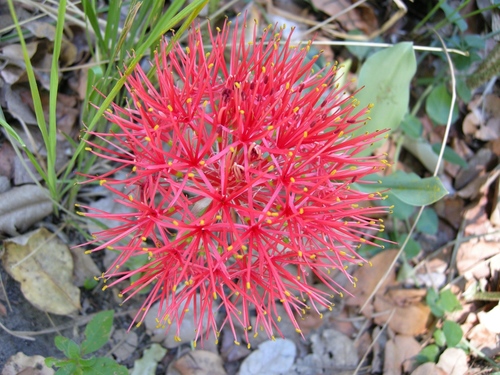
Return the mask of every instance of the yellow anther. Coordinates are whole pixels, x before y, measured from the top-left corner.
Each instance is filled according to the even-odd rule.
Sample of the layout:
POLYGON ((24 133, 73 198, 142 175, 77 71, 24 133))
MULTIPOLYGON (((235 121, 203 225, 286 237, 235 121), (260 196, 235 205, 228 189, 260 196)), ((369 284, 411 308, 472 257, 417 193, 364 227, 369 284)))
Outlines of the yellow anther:
POLYGON ((191 172, 187 174, 188 176, 188 177, 192 178, 196 175, 195 174, 191 172))
POLYGON ((169 104, 168 106, 167 104, 167 108, 170 109, 168 110, 172 112, 173 111, 173 107, 169 104))
POLYGON ((294 177, 290 177, 290 181, 293 183, 295 183, 295 181, 296 181, 294 177))
POLYGON ((246 283, 246 287, 248 290, 251 289, 251 284, 248 280, 246 283))
POLYGON ((304 209, 302 208, 299 209, 299 214, 303 214, 304 213, 304 209))
POLYGON ((270 131, 274 129, 275 128, 271 125, 267 127, 267 130, 270 131))
POLYGON ((179 225, 178 221, 174 220, 173 223, 176 227, 177 226, 179 225))
POLYGON ((239 89, 241 86, 237 81, 236 83, 235 81, 234 86, 239 89))
POLYGON ((308 137, 308 133, 306 130, 303 134, 303 137, 306 138, 308 137))
POLYGON ((87 255, 92 253, 92 251, 90 250, 88 250, 83 253, 87 255))
POLYGON ((231 245, 230 244, 227 248, 227 251, 229 251, 233 250, 233 246, 231 245))
POLYGON ((85 147, 85 150, 88 151, 92 151, 92 148, 90 147, 85 147))
POLYGON ((103 179, 99 181, 99 185, 101 186, 107 182, 105 179, 103 179))

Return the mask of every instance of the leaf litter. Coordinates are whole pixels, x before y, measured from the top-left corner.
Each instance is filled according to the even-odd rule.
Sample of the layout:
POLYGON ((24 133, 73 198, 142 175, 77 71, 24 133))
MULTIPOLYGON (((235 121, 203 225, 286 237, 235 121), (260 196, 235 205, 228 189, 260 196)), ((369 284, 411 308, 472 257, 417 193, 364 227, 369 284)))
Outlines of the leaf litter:
MULTIPOLYGON (((383 266, 391 262, 391 251, 385 257, 380 254, 372 258, 373 268, 359 268, 355 274, 363 287, 352 291, 358 297, 337 302, 339 310, 325 315, 321 320, 314 318, 309 322, 312 328, 306 338, 311 345, 309 352, 302 350, 298 344, 294 368, 298 374, 299 364, 304 368, 309 367, 310 374, 331 373, 329 352, 346 346, 352 349, 352 358, 343 358, 353 369, 365 353, 366 346, 360 350, 359 342, 367 331, 380 346, 379 351, 385 352, 384 371, 391 371, 395 374, 414 370, 412 374, 463 374, 463 351, 447 349, 442 353, 437 364, 426 363, 415 370, 410 364, 417 348, 415 342, 425 342, 431 326, 424 324, 422 295, 417 290, 418 282, 411 285, 411 289, 396 279, 397 270, 391 271, 389 277, 370 302, 364 317, 359 315, 357 310, 367 299, 386 270, 383 266), (386 332, 381 336, 374 334, 387 323, 386 332), (378 268, 382 271, 364 275, 360 271, 374 270, 378 268), (342 319, 344 332, 340 333, 331 327, 340 327, 342 319), (417 329, 409 327, 415 319, 419 320, 417 329), (387 311, 394 311, 391 320, 387 321, 387 311), (412 308, 417 315, 407 315, 412 308), (337 344, 331 337, 341 337, 337 344), (424 336, 411 336, 418 333, 424 332, 424 336), (383 335, 388 337, 386 342, 380 339, 383 335), (373 330, 365 328, 376 326, 373 330)), ((498 200, 491 202, 491 188, 498 185, 498 175, 494 175, 494 163, 499 154, 498 149, 497 114, 494 105, 498 98, 497 94, 488 94, 467 109, 473 118, 464 120, 461 125, 467 140, 457 138, 452 141, 453 149, 467 161, 470 168, 445 165, 445 172, 459 194, 444 201, 439 219, 450 222, 457 232, 465 220, 465 236, 480 235, 479 239, 465 241, 457 246, 456 267, 463 283, 454 291, 458 295, 468 287, 475 287, 475 293, 498 291, 498 283, 493 282, 499 266, 494 260, 498 253, 498 236, 494 235, 495 227, 491 225, 491 218, 498 206, 498 200), (470 146, 477 140, 487 143, 486 147, 478 149, 470 146), (487 148, 491 151, 487 160, 482 157, 480 150, 487 148), (468 204, 466 214, 462 212, 468 204)), ((495 304, 482 302, 471 303, 461 298, 461 302, 468 310, 459 318, 466 336, 474 346, 490 356, 498 355, 496 320, 498 308, 495 304)), ((10 61, 0 75, 10 91, 1 91, 2 103, 7 102, 8 115, 28 124, 34 124, 30 100, 15 86, 9 86, 24 81, 23 65, 15 56, 19 46, 12 44, 3 48, 0 53, 10 61)), ((376 9, 368 3, 336 21, 335 29, 345 33, 356 28, 370 33, 378 30, 376 9)), ((211 363, 221 374, 226 373, 218 353, 209 353, 198 350, 186 353, 171 369, 180 369, 182 374, 197 374, 196 365, 211 363)), ((35 35, 39 35, 40 39, 30 43, 30 55, 50 45, 50 25, 42 23, 30 26, 35 35)), ((63 119, 65 133, 70 134, 78 114, 78 103, 71 104, 62 97, 57 108, 71 108, 76 110, 58 114, 58 118, 63 119)), ((334 15, 351 4, 345 0, 315 3, 327 15, 334 15)), ((14 220, 6 226, 8 235, 15 236, 43 218, 42 216, 30 224, 23 225, 23 220, 14 220)), ((39 71, 37 77, 42 86, 46 86, 46 66, 48 55, 37 61, 39 71)), ((241 352, 230 359, 238 361, 260 350, 256 341, 250 350, 241 344, 241 352)), ((70 65, 80 55, 80 45, 75 58, 74 50, 70 45, 61 62, 61 66, 70 65)), ((426 137, 440 139, 439 129, 432 126, 426 129, 426 137)), ((78 282, 96 272, 93 260, 83 275, 77 276, 78 282)), ((438 270, 447 277, 456 265, 438 270)), ((26 177, 19 176, 16 184, 28 181, 26 177)), ((27 17, 29 13, 21 7, 17 9, 27 17)), ((16 168, 20 171, 22 167, 18 160, 16 168)), ((430 277, 428 283, 432 284, 436 280, 430 277)), ((144 357, 148 357, 149 352, 144 351, 144 357)), ((0 21, 4 18, 4 14, 0 14, 0 21)), ((430 123, 423 118, 422 123, 430 123)), ((176 350, 183 350, 181 345, 176 350)))

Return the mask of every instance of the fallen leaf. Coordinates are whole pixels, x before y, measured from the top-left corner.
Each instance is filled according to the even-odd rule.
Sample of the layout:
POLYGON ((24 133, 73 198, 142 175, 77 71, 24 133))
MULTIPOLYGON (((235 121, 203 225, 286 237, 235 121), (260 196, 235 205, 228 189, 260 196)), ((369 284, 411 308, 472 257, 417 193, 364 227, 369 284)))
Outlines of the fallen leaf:
POLYGON ((208 351, 200 350, 196 350, 187 353, 172 363, 168 368, 167 375, 226 375, 221 358, 216 354, 208 351))
POLYGON ((45 364, 45 358, 39 355, 31 356, 26 356, 23 352, 18 352, 7 360, 3 369, 1 375, 19 375, 23 374, 42 375, 54 375, 54 369, 48 368, 45 364))
POLYGON ((464 350, 456 348, 447 348, 441 355, 437 364, 437 367, 441 369, 449 375, 462 375, 466 374, 469 368, 467 362, 467 357, 464 350))
POLYGON ((277 339, 273 341, 269 340, 260 344, 258 349, 254 351, 242 362, 239 374, 242 375, 261 375, 259 374, 277 375, 285 373, 290 370, 294 362, 296 354, 296 347, 293 341, 286 339, 277 339))
POLYGON ((481 324, 491 332, 496 334, 500 334, 500 305, 498 305, 488 312, 478 312, 477 316, 481 324))
MULTIPOLYGON (((125 361, 126 359, 130 358, 137 349, 138 341, 138 337, 137 333, 133 331, 127 332, 127 330, 121 328, 115 330, 112 335, 111 339, 114 344, 113 354, 119 362, 125 361)), ((146 349, 143 355, 143 359, 146 355, 146 352, 150 349, 146 349)), ((157 345, 156 343, 151 346, 157 345)), ((165 353, 167 351, 164 349, 165 353)))
POLYGON ((420 352, 420 345, 412 336, 396 335, 393 339, 388 341, 386 345, 384 365, 384 375, 397 375, 410 371, 411 364, 410 360, 420 352))
POLYGON ((18 231, 22 232, 51 213, 53 208, 49 193, 47 190, 36 185, 24 185, 19 187, 15 187, 0 195, 0 232, 4 232, 12 236, 18 235, 18 231))
POLYGON ((0 194, 5 192, 5 191, 9 190, 11 186, 10 187, 10 182, 8 178, 0 175, 0 194))
POLYGON ((91 257, 83 252, 80 248, 71 248, 70 250, 73 258, 74 266, 74 276, 73 283, 78 287, 82 287, 87 279, 100 275, 101 272, 91 257))
POLYGON ((498 139, 500 136, 500 99, 497 95, 489 94, 491 95, 481 96, 473 100, 469 103, 468 108, 471 112, 467 114, 463 122, 463 131, 465 135, 471 135, 475 138, 480 140, 487 141, 498 139))
MULTIPOLYGON (((194 300, 199 301, 199 295, 196 295, 190 302, 188 306, 181 305, 179 308, 179 317, 182 313, 184 316, 178 333, 177 330, 178 324, 174 320, 167 331, 165 325, 158 324, 157 319, 161 320, 164 314, 164 310, 159 312, 160 305, 160 301, 151 306, 146 315, 144 321, 145 326, 152 336, 152 341, 157 342, 161 342, 167 348, 176 348, 183 344, 193 341, 197 337, 196 327, 194 322, 195 316, 194 300), (180 336, 180 341, 175 340, 175 336, 180 336), (189 309, 189 311, 183 313, 185 309, 189 309)), ((204 314, 203 317, 202 327, 208 327, 208 314, 204 314)), ((198 336, 204 335, 202 331, 198 336)), ((213 307, 215 313, 216 306, 213 307)))
MULTIPOLYGON (((399 251, 394 249, 381 252, 370 259, 372 265, 370 268, 366 265, 355 270, 353 276, 357 278, 357 285, 362 286, 359 290, 349 289, 355 297, 346 297, 346 304, 352 306, 362 306, 373 292, 376 286, 385 274, 399 251)), ((377 295, 385 293, 386 287, 395 283, 396 278, 396 274, 393 268, 377 292, 377 295)))
MULTIPOLYGON (((344 29, 349 31, 352 30, 361 30, 366 34, 370 34, 378 29, 378 22, 372 7, 365 4, 361 4, 354 9, 337 17, 336 21, 341 24, 344 29)), ((342 12, 347 8, 353 4, 347 0, 312 0, 313 6, 330 16, 334 16, 342 12)))
POLYGON ((5 252, 2 258, 2 262, 5 269, 15 280, 21 283, 21 291, 28 301, 40 310, 55 314, 64 315, 72 314, 81 308, 80 303, 80 290, 72 284, 73 266, 73 261, 67 245, 63 243, 53 234, 44 228, 13 238, 4 241, 5 252))
POLYGON ((430 317, 430 308, 421 301, 426 292, 425 290, 405 289, 391 290, 383 296, 379 295, 376 296, 373 305, 376 313, 374 320, 377 324, 382 325, 388 322, 388 326, 395 332, 402 335, 412 336, 424 333, 426 331, 427 323, 430 317), (394 309, 394 314, 390 315, 394 309))
POLYGON ((471 241, 462 243, 458 249, 456 261, 457 270, 460 275, 464 275, 467 279, 474 278, 479 279, 490 276, 490 270, 488 264, 484 260, 500 253, 500 249, 497 242, 488 242, 481 240, 475 243, 471 241))
POLYGON ((428 362, 421 365, 414 370, 411 374, 412 375, 449 375, 441 369, 437 367, 438 366, 434 363, 428 362))
POLYGON ((167 350, 158 344, 154 343, 149 348, 144 351, 142 358, 134 362, 134 367, 130 375, 155 375, 158 363, 164 357, 167 352, 167 350))
POLYGON ((472 346, 484 353, 487 357, 492 357, 496 356, 500 354, 500 347, 498 344, 498 335, 494 333, 489 330, 482 324, 478 324, 469 331, 467 335, 467 339, 469 339, 472 346))

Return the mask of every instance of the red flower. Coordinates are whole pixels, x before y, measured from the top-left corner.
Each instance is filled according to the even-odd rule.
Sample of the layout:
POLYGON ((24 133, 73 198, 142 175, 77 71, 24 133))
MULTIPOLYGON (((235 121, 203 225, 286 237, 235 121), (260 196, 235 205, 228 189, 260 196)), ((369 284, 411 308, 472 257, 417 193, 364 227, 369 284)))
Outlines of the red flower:
POLYGON ((352 113, 358 102, 335 85, 336 66, 313 71, 319 55, 306 59, 311 45, 293 46, 290 37, 281 45, 283 29, 267 28, 259 39, 255 27, 252 41, 248 42, 227 26, 210 34, 211 48, 206 50, 200 29, 190 31, 188 47, 177 45, 167 54, 163 43, 152 64, 156 77, 154 84, 140 66, 125 84, 132 100, 126 109, 114 104, 105 117, 116 126, 117 132, 91 134, 107 142, 107 147, 90 142, 87 150, 118 165, 116 169, 98 177, 92 177, 119 197, 117 201, 132 208, 131 214, 112 214, 87 208, 89 217, 119 220, 123 225, 94 234, 100 244, 93 252, 110 246, 119 251, 119 256, 104 278, 116 277, 111 286, 138 274, 140 278, 121 292, 129 298, 149 285, 151 289, 136 319, 141 323, 153 302, 160 301, 166 313, 158 318, 161 325, 182 321, 187 305, 194 303, 198 339, 202 339, 212 333, 216 336, 223 325, 229 324, 237 341, 236 325, 242 325, 247 336, 262 329, 270 336, 279 333, 276 305, 281 303, 299 333, 296 318, 308 309, 331 308, 333 294, 342 294, 343 289, 330 276, 330 270, 340 269, 353 284, 355 279, 344 270, 350 265, 366 261, 355 251, 363 243, 373 244, 374 232, 383 230, 381 222, 370 217, 388 210, 368 203, 382 199, 381 194, 369 194, 351 189, 350 183, 384 168, 385 161, 356 155, 384 133, 351 136, 351 131, 363 125, 368 108, 352 113), (123 271, 119 269, 130 257, 148 253, 150 262, 136 270, 123 271), (117 170, 131 171, 123 181, 112 178, 117 170), (331 293, 315 287, 313 278, 331 288, 331 293), (125 184, 130 191, 126 194, 115 188, 115 184, 125 184), (224 311, 224 318, 217 320, 215 310, 224 311), (208 327, 202 327, 203 317, 208 318, 208 327))

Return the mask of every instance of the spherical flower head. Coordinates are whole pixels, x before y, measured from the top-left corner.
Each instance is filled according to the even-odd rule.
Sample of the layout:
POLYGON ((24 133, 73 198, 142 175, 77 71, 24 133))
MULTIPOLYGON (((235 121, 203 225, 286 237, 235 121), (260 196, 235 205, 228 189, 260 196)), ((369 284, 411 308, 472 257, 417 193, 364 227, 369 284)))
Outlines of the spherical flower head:
POLYGON ((119 220, 122 225, 93 234, 98 245, 93 251, 109 248, 117 250, 118 258, 104 276, 113 285, 133 277, 137 279, 120 293, 128 299, 140 291, 150 290, 136 321, 140 324, 153 303, 160 301, 158 324, 167 328, 173 322, 181 322, 189 306, 194 309, 197 340, 218 335, 222 326, 229 325, 238 344, 238 325, 242 326, 246 342, 261 330, 271 337, 279 333, 277 305, 281 304, 299 333, 300 329, 296 319, 310 309, 318 313, 331 308, 333 295, 347 292, 333 280, 333 270, 341 270, 353 285, 357 281, 345 270, 350 266, 366 262, 356 251, 362 243, 372 244, 378 231, 383 231, 382 220, 372 218, 388 209, 371 203, 384 198, 381 194, 369 194, 356 190, 352 184, 365 176, 384 169, 386 161, 358 154, 383 135, 383 131, 356 136, 351 133, 363 125, 369 108, 356 108, 359 103, 336 83, 336 65, 313 71, 319 55, 308 58, 311 44, 292 45, 291 38, 282 39, 283 28, 267 27, 260 38, 255 25, 251 41, 245 40, 246 31, 239 33, 226 24, 223 29, 209 30, 207 44, 200 29, 191 29, 187 48, 177 44, 167 53, 168 42, 164 40, 151 65, 156 77, 152 79, 138 66, 125 84, 131 99, 126 109, 114 104, 105 114, 116 130, 108 133, 90 133, 103 142, 90 142, 87 150, 112 162, 117 168, 97 177, 89 177, 89 181, 98 181, 115 194, 119 203, 129 207, 130 214, 112 214, 89 208, 86 216, 119 220), (137 270, 121 270, 127 259, 148 253, 148 262, 137 270), (128 171, 125 179, 113 179, 118 170, 128 171), (324 283, 330 290, 316 287, 324 283), (124 183, 128 190, 117 188, 124 183))

